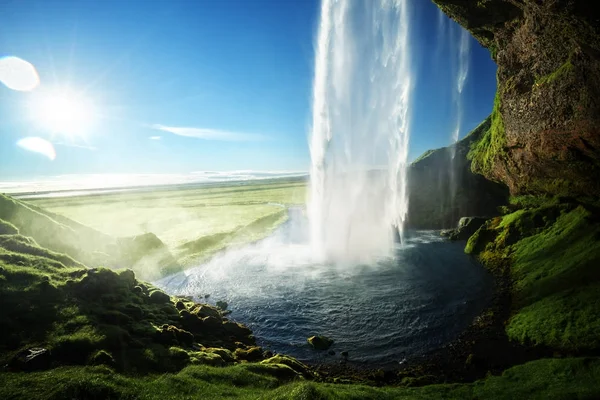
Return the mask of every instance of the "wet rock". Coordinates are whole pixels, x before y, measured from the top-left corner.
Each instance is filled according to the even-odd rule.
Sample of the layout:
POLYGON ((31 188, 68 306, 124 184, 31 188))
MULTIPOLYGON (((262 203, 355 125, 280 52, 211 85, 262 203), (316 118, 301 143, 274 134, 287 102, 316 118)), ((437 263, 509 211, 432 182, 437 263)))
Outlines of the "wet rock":
POLYGON ((182 310, 186 310, 186 308, 185 304, 181 301, 177 301, 176 306, 175 304, 176 309, 181 311, 182 310))
POLYGON ((332 345, 334 341, 331 339, 327 337, 322 335, 317 335, 319 336, 312 336, 307 339, 307 341, 314 349, 319 350, 327 350, 332 345))
POLYGON ((225 309, 226 311, 228 307, 228 303, 225 301, 217 301, 216 304, 217 307, 224 311, 225 309))
POLYGON ((201 305, 197 304, 192 307, 191 312, 202 318, 210 316, 211 317, 218 318, 222 317, 218 309, 211 307, 207 305, 201 305))
POLYGON ((441 235, 448 237, 448 239, 455 241, 460 240, 467 240, 490 218, 486 217, 462 217, 459 221, 457 229, 446 231, 441 235))
POLYGON ((218 354, 224 361, 229 363, 234 362, 234 356, 233 352, 227 349, 221 348, 207 348, 203 350, 204 352, 209 353, 218 354))
POLYGON ((7 366, 9 370, 24 371, 32 371, 48 369, 51 364, 51 355, 49 350, 44 348, 30 348, 17 353, 10 361, 7 366))
POLYGON ((247 349, 243 349, 239 348, 235 350, 234 355, 235 359, 239 361, 246 361, 253 362, 262 360, 264 358, 263 353, 261 348, 257 346, 252 346, 247 349))
POLYGON ((239 338, 246 337, 250 335, 252 333, 250 329, 245 326, 241 324, 230 321, 228 321, 223 324, 223 328, 230 334, 239 338))
POLYGON ((207 316, 202 319, 203 328, 213 331, 219 330, 223 328, 223 325, 220 319, 211 316, 207 316))
POLYGON ((331 350, 328 352, 329 355, 334 356, 336 354, 335 351, 331 350))
POLYGON ((343 351, 339 354, 341 354, 341 356, 347 358, 348 356, 348 351, 343 351))
POLYGON ((170 302, 170 296, 159 290, 155 290, 151 292, 150 293, 149 298, 150 302, 157 304, 162 304, 170 302))

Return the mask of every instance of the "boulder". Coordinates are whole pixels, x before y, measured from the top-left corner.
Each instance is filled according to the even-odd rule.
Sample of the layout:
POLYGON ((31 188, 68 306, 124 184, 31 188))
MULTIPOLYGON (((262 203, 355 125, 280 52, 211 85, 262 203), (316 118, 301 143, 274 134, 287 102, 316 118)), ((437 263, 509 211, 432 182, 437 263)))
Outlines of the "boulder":
POLYGON ((226 311, 228 307, 228 303, 225 301, 217 301, 216 304, 217 307, 224 311, 225 309, 226 311))
POLYGON ((29 348, 18 353, 10 360, 7 366, 9 370, 22 371, 31 371, 42 370, 50 368, 51 362, 51 355, 49 350, 44 348, 29 348))
POLYGON ((462 217, 459 221, 457 229, 443 231, 441 234, 451 240, 467 240, 490 218, 486 217, 462 217))
POLYGON ((317 335, 319 336, 312 336, 307 339, 307 341, 314 349, 319 350, 325 350, 329 349, 334 342, 333 340, 327 337, 322 335, 317 335))
POLYGON ((306 378, 311 378, 313 375, 309 367, 292 357, 283 355, 276 355, 261 361, 261 364, 280 364, 285 365, 289 367, 306 378))
POLYGON ((159 290, 155 290, 149 293, 149 301, 152 303, 158 304, 162 304, 170 302, 170 296, 159 290))
POLYGON ((257 346, 252 346, 246 349, 237 348, 234 353, 235 359, 239 361, 245 361, 254 362, 262 360, 264 358, 263 353, 261 348, 257 346))

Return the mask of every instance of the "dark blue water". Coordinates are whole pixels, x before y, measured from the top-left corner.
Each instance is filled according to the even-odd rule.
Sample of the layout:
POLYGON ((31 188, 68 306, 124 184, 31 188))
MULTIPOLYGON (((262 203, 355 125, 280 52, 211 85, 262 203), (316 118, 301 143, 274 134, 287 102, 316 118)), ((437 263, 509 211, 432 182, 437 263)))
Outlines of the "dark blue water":
POLYGON ((230 318, 248 325, 253 331, 260 345, 276 352, 288 354, 305 361, 335 361, 340 359, 311 349, 305 340, 308 336, 323 334, 335 340, 332 351, 349 351, 351 361, 376 365, 392 363, 439 348, 456 337, 486 305, 492 283, 491 277, 463 251, 464 244, 445 241, 434 231, 409 232, 402 246, 397 246, 395 259, 383 259, 373 265, 345 266, 322 265, 315 263, 306 239, 306 222, 299 212, 292 211, 290 220, 272 236, 254 245, 220 254, 204 265, 164 279, 157 284, 170 293, 200 297, 210 293, 209 302, 227 301, 232 311, 230 318))

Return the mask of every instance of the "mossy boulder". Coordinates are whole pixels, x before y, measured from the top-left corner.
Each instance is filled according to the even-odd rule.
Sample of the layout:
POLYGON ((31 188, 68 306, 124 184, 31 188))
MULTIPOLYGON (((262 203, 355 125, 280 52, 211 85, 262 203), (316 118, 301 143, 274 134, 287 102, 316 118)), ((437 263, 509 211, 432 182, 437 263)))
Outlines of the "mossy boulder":
POLYGON ((150 292, 149 297, 149 301, 156 304, 161 304, 170 303, 170 296, 163 292, 159 290, 154 290, 150 292))
POLYGON ((234 354, 235 359, 241 361, 246 361, 253 362, 262 360, 264 357, 263 352, 261 348, 257 346, 252 346, 246 349, 240 348, 235 349, 234 354))
POLYGON ((309 367, 292 357, 284 355, 276 355, 261 361, 261 364, 280 364, 285 365, 289 367, 297 373, 306 378, 313 378, 313 373, 309 367))
POLYGON ((311 347, 315 349, 316 350, 325 350, 329 349, 334 342, 334 341, 326 336, 322 335, 318 335, 316 336, 312 336, 307 339, 307 341, 311 347))

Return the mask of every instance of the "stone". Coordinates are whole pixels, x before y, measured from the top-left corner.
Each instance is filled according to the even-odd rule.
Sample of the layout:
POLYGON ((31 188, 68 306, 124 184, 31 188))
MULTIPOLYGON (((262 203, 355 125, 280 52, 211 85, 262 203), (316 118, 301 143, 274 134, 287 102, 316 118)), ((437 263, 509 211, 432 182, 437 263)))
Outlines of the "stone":
POLYGON ((170 302, 170 296, 159 290, 155 290, 151 292, 150 291, 149 300, 152 303, 158 304, 162 304, 170 302))
POLYGON ((225 301, 217 301, 216 304, 216 306, 222 310, 227 310, 228 306, 228 303, 225 301))
POLYGON ((317 335, 319 336, 312 336, 307 339, 307 341, 314 349, 319 350, 325 350, 329 349, 334 342, 333 340, 327 337, 322 335, 317 335))
POLYGON ((234 353, 235 359, 239 361, 241 360, 246 361, 253 362, 262 360, 264 358, 263 353, 261 348, 257 346, 252 346, 245 349, 237 348, 234 353))
POLYGON ((454 241, 461 240, 467 240, 483 225, 484 225, 489 218, 487 217, 462 217, 459 221, 458 226, 456 229, 449 231, 446 235, 447 238, 454 241))
POLYGON ((44 370, 50 368, 51 364, 51 354, 49 350, 44 348, 29 348, 18 353, 10 360, 7 366, 9 370, 22 371, 29 371, 44 370))

